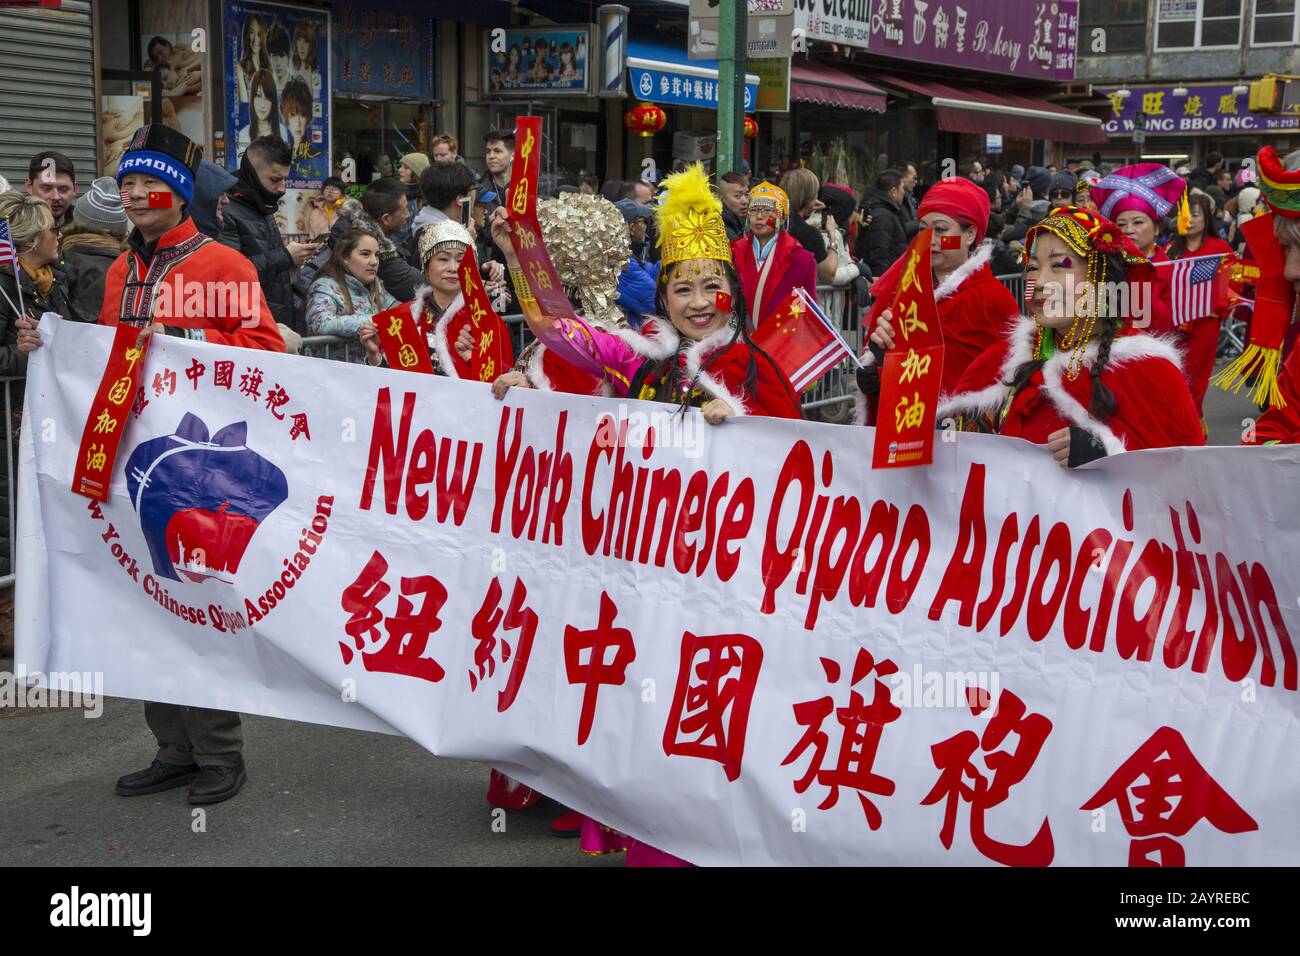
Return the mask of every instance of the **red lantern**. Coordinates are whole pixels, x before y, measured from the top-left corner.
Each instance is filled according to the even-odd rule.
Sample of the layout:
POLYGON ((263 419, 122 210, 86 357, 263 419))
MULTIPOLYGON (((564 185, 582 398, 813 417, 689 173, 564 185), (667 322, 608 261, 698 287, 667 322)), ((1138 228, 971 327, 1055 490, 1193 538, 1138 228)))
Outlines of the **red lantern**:
POLYGON ((743 122, 743 135, 745 139, 752 139, 757 135, 759 127, 756 120, 750 117, 746 116, 743 122))
POLYGON ((625 127, 630 131, 638 132, 644 137, 650 137, 663 129, 666 124, 667 118, 663 110, 659 107, 650 103, 643 103, 627 111, 625 115, 625 127))

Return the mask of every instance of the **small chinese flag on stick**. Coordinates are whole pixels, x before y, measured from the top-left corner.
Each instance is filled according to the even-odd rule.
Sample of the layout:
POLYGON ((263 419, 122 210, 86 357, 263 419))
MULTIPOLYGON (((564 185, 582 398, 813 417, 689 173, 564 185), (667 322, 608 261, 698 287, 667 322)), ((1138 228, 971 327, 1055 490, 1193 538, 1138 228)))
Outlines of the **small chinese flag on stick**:
POLYGON ((881 376, 881 390, 873 457, 873 468, 910 467, 932 463, 935 437, 935 420, 941 385, 944 348, 935 299, 930 262, 931 230, 927 229, 917 235, 904 254, 904 264, 891 310, 895 345, 887 352, 881 376))
POLYGON ((846 358, 857 360, 850 346, 804 289, 796 287, 782 304, 762 323, 752 336, 754 342, 770 356, 786 375, 795 391, 800 393, 811 387, 822 377, 846 358))

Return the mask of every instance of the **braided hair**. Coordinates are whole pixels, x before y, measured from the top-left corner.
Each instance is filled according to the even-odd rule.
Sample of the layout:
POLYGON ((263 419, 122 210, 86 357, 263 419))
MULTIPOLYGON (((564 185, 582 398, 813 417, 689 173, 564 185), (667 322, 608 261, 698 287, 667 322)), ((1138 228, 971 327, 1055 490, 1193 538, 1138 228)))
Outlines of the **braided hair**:
MULTIPOLYGON (((703 375, 736 341, 742 341, 749 349, 749 359, 747 375, 741 385, 742 392, 752 398, 756 393, 757 371, 756 356, 767 363, 777 374, 777 378, 783 383, 795 406, 803 410, 800 398, 794 391, 784 373, 770 355, 752 340, 749 329, 748 308, 739 276, 732 264, 726 261, 723 265, 732 298, 731 324, 733 333, 725 348, 716 350, 699 371, 703 375)), ((680 263, 675 263, 661 269, 656 281, 655 302, 657 313, 667 319, 666 291, 670 276, 680 263)), ((675 356, 662 360, 656 360, 647 377, 656 377, 666 371, 670 372, 676 368, 675 356)))
MULTIPOLYGON (((1103 255, 1099 287, 1096 291, 1097 324, 1094 337, 1098 344, 1097 356, 1090 370, 1091 384, 1090 413, 1100 421, 1107 422, 1114 414, 1118 405, 1114 394, 1101 378, 1110 361, 1112 345, 1126 318, 1116 309, 1111 309, 1112 299, 1103 293, 1104 289, 1118 289, 1127 279, 1127 266, 1120 254, 1103 255)), ((1026 361, 1016 368, 1009 384, 1014 395, 1023 389, 1033 375, 1044 367, 1046 359, 1039 358, 1026 361)))

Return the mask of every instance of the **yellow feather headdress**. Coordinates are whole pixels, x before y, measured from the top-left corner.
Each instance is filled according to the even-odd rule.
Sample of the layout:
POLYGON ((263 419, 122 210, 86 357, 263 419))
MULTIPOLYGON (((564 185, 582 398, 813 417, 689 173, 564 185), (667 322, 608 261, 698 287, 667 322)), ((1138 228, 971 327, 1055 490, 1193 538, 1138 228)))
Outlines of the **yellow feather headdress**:
POLYGON ((674 263, 690 259, 708 258, 732 263, 731 248, 722 218, 722 204, 712 190, 702 164, 697 162, 681 172, 666 176, 662 184, 667 193, 657 207, 656 212, 662 266, 666 268, 674 263))

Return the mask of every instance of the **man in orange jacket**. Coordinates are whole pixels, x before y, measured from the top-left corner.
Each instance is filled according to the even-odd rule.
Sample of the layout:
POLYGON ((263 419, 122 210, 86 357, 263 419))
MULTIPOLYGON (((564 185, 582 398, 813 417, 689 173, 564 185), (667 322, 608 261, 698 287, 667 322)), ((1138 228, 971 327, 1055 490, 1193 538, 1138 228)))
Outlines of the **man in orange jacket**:
MULTIPOLYGON (((152 333, 174 334, 205 341, 246 348, 284 351, 284 344, 259 283, 256 270, 246 257, 200 233, 188 211, 203 150, 177 131, 155 123, 138 129, 122 156, 117 176, 127 214, 134 226, 127 247, 108 270, 99 323, 114 326, 123 321, 142 327, 141 339, 152 333)), ((235 796, 247 781, 242 752, 242 725, 238 713, 145 701, 145 719, 158 742, 157 756, 148 768, 119 778, 115 791, 122 796, 151 794, 189 784, 189 802, 197 804, 217 803, 235 796)), ((33 322, 19 322, 18 349, 29 352, 41 343, 33 322)))

